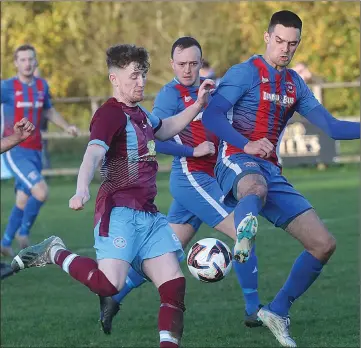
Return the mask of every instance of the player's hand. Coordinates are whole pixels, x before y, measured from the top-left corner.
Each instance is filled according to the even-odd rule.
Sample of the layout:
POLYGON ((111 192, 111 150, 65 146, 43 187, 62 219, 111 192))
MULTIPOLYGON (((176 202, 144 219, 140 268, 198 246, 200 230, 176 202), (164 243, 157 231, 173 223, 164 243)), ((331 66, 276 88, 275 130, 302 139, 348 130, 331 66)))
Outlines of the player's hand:
POLYGON ((84 209, 84 207, 85 203, 89 201, 90 197, 89 193, 76 193, 69 201, 69 208, 70 208, 77 211, 80 210, 84 209))
POLYGON ((274 146, 267 138, 263 138, 256 141, 250 141, 246 144, 244 148, 244 152, 247 154, 254 155, 258 155, 262 158, 269 158, 271 154, 274 150, 274 146))
POLYGON ((75 137, 79 135, 79 131, 77 127, 75 125, 71 125, 67 127, 66 130, 67 133, 75 137))
POLYGON ((208 141, 204 141, 204 142, 195 147, 193 152, 193 156, 196 157, 200 157, 210 155, 214 155, 215 153, 215 147, 214 143, 208 141))
POLYGON ((13 129, 14 129, 14 135, 18 140, 22 141, 26 139, 34 132, 35 128, 35 127, 31 122, 26 119, 28 118, 23 118, 18 122, 16 122, 13 129))
POLYGON ((196 103, 197 103, 202 107, 204 107, 208 102, 208 100, 209 94, 213 92, 215 87, 215 83, 213 80, 209 79, 205 79, 203 83, 201 85, 199 89, 197 98, 196 103))

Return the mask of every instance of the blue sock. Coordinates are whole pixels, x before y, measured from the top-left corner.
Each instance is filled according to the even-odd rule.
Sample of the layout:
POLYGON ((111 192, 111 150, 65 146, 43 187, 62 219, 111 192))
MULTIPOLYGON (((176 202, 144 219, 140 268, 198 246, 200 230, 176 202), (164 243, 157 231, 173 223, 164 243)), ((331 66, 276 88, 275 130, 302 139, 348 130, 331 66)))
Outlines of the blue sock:
POLYGON ((251 194, 246 196, 240 200, 234 210, 234 221, 236 230, 240 223, 246 216, 247 214, 252 213, 253 216, 257 216, 262 208, 263 204, 263 200, 258 196, 254 194, 251 194))
POLYGON ((1 243, 4 247, 10 247, 15 235, 21 224, 24 212, 25 211, 19 208, 15 205, 12 210, 9 217, 7 226, 2 240, 1 243))
POLYGON ((312 284, 317 278, 322 271, 323 265, 320 261, 307 251, 303 251, 296 260, 286 281, 282 288, 271 303, 269 305, 270 310, 282 316, 287 316, 290 308, 294 301, 302 295, 312 284))
POLYGON ((240 263, 234 260, 233 262, 233 266, 237 276, 238 281, 241 286, 243 293, 246 307, 246 311, 249 315, 253 313, 259 309, 260 302, 258 292, 258 261, 257 257, 255 253, 255 244, 252 249, 250 257, 246 263, 240 263))
POLYGON ((132 289, 139 287, 141 285, 146 282, 146 279, 145 279, 141 276, 131 267, 130 267, 126 280, 125 284, 119 293, 113 296, 112 295, 113 301, 114 300, 119 303, 132 291, 132 289))
POLYGON ((30 196, 27 202, 24 210, 24 214, 20 230, 19 235, 24 236, 28 236, 31 228, 35 221, 35 220, 39 213, 40 209, 44 202, 37 200, 34 196, 30 196))

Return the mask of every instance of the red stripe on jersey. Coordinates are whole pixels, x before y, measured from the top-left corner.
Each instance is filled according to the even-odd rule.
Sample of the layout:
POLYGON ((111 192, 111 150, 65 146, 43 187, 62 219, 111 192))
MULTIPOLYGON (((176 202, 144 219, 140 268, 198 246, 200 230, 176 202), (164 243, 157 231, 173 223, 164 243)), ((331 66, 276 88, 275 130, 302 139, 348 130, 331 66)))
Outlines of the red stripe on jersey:
POLYGON ((22 84, 18 79, 14 79, 15 100, 14 105, 14 124, 20 121, 24 116, 24 107, 19 107, 19 103, 23 103, 24 101, 23 85, 22 84))
POLYGON ((33 112, 35 107, 34 102, 34 97, 33 90, 31 86, 28 86, 28 93, 29 101, 32 105, 32 107, 29 107, 28 110, 28 120, 34 124, 33 116, 33 112))
POLYGON ((32 87, 28 87, 29 100, 33 106, 28 108, 29 116, 29 120, 34 124, 35 128, 34 134, 27 139, 19 145, 21 147, 36 150, 41 150, 42 148, 40 127, 43 107, 37 106, 38 102, 44 102, 44 90, 45 90, 43 82, 41 79, 36 79, 37 100, 34 99, 33 91, 32 87), (36 115, 35 119, 33 113, 35 108, 37 109, 36 115))
POLYGON ((260 99, 257 112, 256 111, 255 127, 251 135, 250 140, 253 141, 261 139, 268 136, 269 121, 269 117, 271 102, 265 99, 265 93, 270 94, 271 89, 269 79, 270 79, 269 72, 267 68, 262 59, 258 58, 253 61, 254 64, 257 68, 259 73, 260 85, 260 99))
MULTIPOLYGON (((209 141, 214 143, 217 151, 218 143, 218 139, 215 135, 208 133, 203 125, 201 120, 192 121, 189 125, 191 133, 192 144, 185 144, 193 147, 197 146, 205 141, 209 141)), ((199 171, 205 172, 211 176, 214 176, 214 167, 216 163, 217 153, 215 155, 204 158, 187 158, 188 169, 190 172, 199 171)), ((178 84, 174 86, 180 93, 185 109, 186 108, 194 104, 195 102, 190 94, 189 90, 184 85, 178 84)), ((198 93, 198 90, 195 92, 198 93)))

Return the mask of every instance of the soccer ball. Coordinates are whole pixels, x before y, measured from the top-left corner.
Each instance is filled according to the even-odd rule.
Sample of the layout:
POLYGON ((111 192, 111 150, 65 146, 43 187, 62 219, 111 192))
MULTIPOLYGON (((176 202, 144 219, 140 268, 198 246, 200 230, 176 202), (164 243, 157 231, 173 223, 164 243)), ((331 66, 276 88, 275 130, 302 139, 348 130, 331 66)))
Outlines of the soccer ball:
POLYGON ((197 279, 204 282, 217 282, 223 279, 230 271, 232 267, 232 255, 228 246, 220 240, 213 238, 206 238, 201 240, 200 240, 193 245, 189 251, 187 258, 187 263, 190 273, 197 279))

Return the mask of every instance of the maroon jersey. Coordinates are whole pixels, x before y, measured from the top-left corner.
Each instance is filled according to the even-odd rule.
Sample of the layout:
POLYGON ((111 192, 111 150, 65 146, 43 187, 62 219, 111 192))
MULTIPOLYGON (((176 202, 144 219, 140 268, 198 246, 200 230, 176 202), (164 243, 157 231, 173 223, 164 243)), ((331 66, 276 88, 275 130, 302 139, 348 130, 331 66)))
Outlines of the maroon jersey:
POLYGON ((103 146, 107 151, 101 167, 102 182, 96 200, 94 221, 95 226, 101 218, 100 235, 105 237, 108 233, 108 229, 110 214, 113 207, 127 207, 137 210, 152 212, 158 212, 154 200, 157 192, 156 183, 156 175, 158 167, 155 149, 154 134, 161 126, 161 120, 153 116, 139 106, 131 107, 119 102, 115 98, 111 98, 97 110, 90 124, 90 144, 97 144, 103 146))

